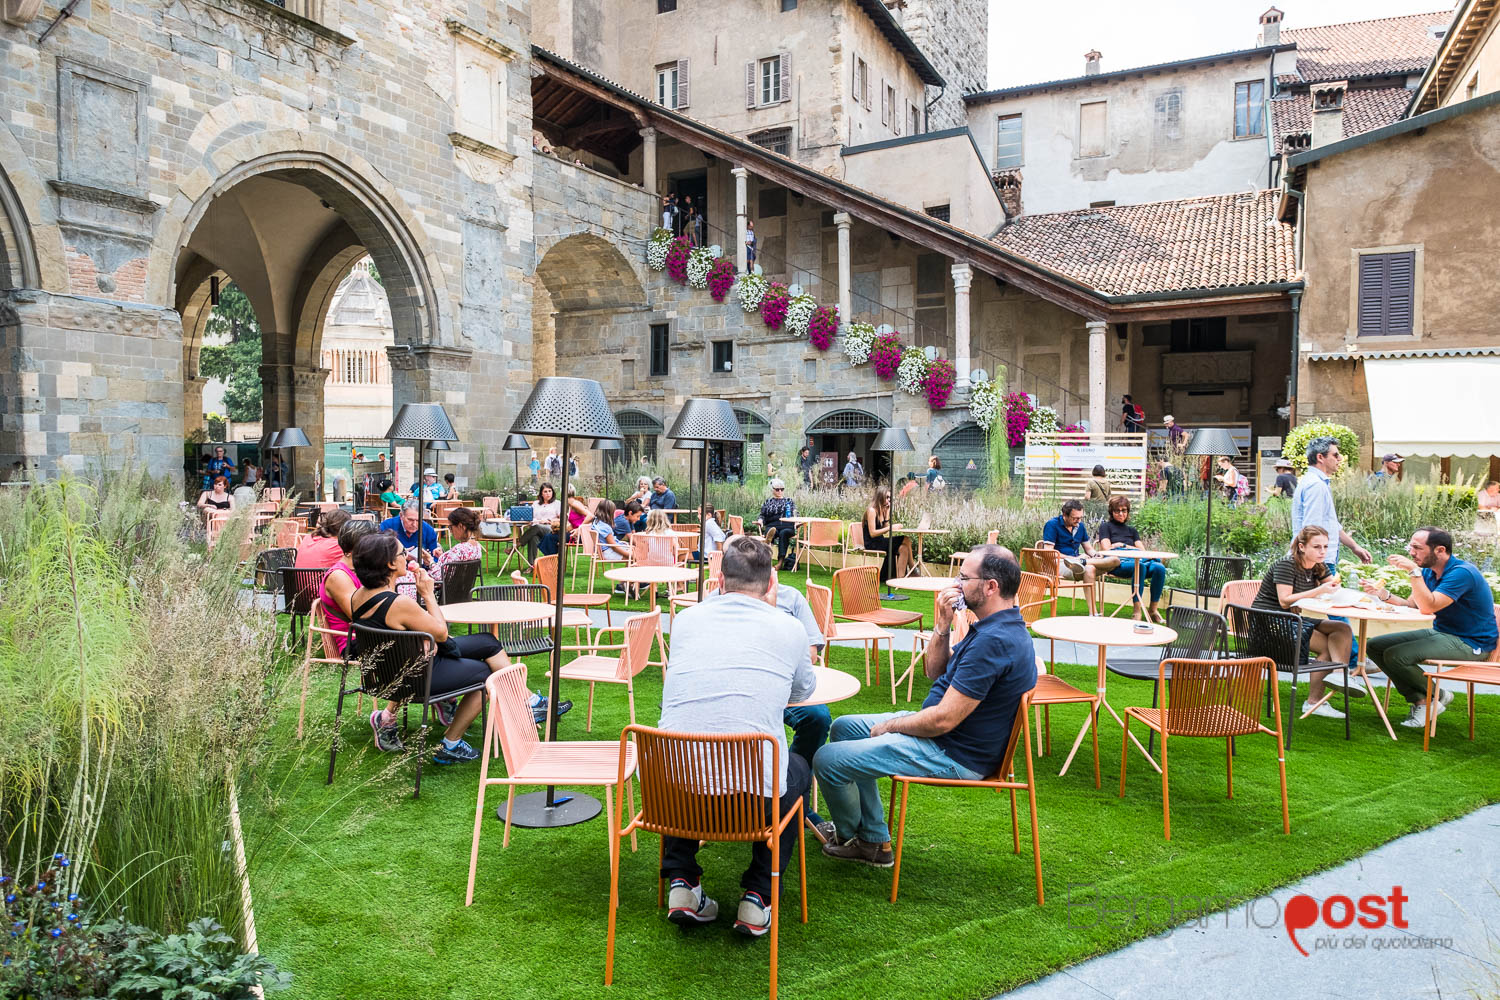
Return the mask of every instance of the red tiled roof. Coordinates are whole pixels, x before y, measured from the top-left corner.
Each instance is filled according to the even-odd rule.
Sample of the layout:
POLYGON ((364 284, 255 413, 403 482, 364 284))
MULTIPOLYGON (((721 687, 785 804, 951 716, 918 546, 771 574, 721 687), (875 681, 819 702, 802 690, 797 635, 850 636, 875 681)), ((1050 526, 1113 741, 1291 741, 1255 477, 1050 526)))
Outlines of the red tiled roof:
POLYGON ((1240 193, 1137 205, 1019 216, 1002 227, 993 240, 1002 247, 1108 295, 1148 294, 1269 284, 1298 280, 1292 227, 1277 221, 1278 190, 1240 193))
POLYGON ((1297 66, 1300 82, 1307 83, 1354 79, 1360 77, 1423 72, 1435 54, 1439 43, 1428 30, 1435 26, 1446 31, 1452 19, 1452 11, 1444 11, 1313 27, 1283 30, 1281 40, 1296 43, 1297 66))
MULTIPOLYGON (((1347 90, 1344 103, 1343 138, 1349 138, 1400 120, 1413 92, 1402 87, 1347 90)), ((1283 151, 1282 143, 1287 135, 1311 132, 1312 99, 1310 94, 1293 94, 1280 97, 1269 102, 1273 134, 1273 149, 1278 153, 1283 151)))

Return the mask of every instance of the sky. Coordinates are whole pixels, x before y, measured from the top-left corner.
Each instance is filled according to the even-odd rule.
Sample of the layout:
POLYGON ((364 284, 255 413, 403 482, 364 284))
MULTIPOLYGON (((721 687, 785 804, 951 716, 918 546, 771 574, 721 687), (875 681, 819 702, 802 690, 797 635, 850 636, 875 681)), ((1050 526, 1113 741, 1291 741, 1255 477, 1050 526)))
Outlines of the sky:
MULTIPOLYGON (((1096 47, 1102 54, 1101 69, 1110 71, 1256 46, 1260 14, 1273 5, 1271 0, 1149 0, 1130 3, 1115 0, 1073 0, 1065 4, 1032 0, 990 0, 989 49, 989 89, 1083 75, 1085 53, 1096 47)), ((1285 12, 1284 29, 1452 9, 1451 0, 1288 0, 1274 4, 1285 12)))

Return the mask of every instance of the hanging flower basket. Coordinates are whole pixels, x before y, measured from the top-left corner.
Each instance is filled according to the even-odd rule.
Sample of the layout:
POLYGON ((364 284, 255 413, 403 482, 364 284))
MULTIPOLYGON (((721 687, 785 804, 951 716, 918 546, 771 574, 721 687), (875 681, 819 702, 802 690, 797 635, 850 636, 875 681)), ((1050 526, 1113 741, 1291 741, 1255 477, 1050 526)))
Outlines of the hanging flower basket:
POLYGON ((780 330, 785 323, 791 299, 787 289, 783 284, 773 282, 767 288, 760 305, 760 311, 763 322, 770 330, 780 330))
POLYGON ((653 233, 648 243, 647 252, 647 263, 653 270, 660 271, 666 267, 666 260, 671 248, 672 238, 670 231, 664 228, 657 228, 653 233))
POLYGON ((809 320, 808 329, 810 342, 820 351, 826 351, 830 346, 838 330, 838 306, 823 306, 816 309, 809 320))
POLYGON ((876 335, 874 326, 864 322, 857 322, 843 326, 843 344, 846 356, 851 364, 857 366, 865 364, 869 361, 872 346, 876 335))
POLYGON ((886 333, 875 338, 869 352, 869 360, 873 363, 878 377, 886 382, 895 377, 902 360, 902 346, 897 335, 893 333, 886 333))
POLYGON ((710 269, 714 263, 714 257, 708 247, 695 247, 690 250, 686 268, 687 284, 696 289, 707 289, 707 277, 710 269))
POLYGON ((746 274, 738 277, 733 285, 733 293, 746 313, 755 313, 759 311, 762 301, 770 283, 762 276, 758 274, 746 274))
POLYGON ((995 382, 991 381, 976 382, 971 386, 969 407, 970 417, 982 430, 988 431, 995 419, 1000 405, 999 393, 995 382))
POLYGON ((905 349, 899 362, 897 375, 900 388, 913 396, 923 393, 929 362, 922 348, 913 346, 905 349))
POLYGON ((672 241, 666 258, 665 267, 667 275, 680 284, 687 282, 687 266, 692 248, 684 238, 677 238, 672 241))
POLYGON ((949 403, 956 381, 956 369, 949 360, 938 358, 929 363, 924 383, 924 387, 930 409, 941 409, 949 403))
POLYGON ((1031 427, 1033 407, 1030 395, 1019 392, 1011 392, 1005 396, 1003 406, 1005 415, 1007 442, 1010 447, 1019 447, 1024 444, 1026 434, 1031 427))
POLYGON ((789 301, 785 322, 785 328, 790 332, 801 336, 809 334, 809 326, 813 313, 818 309, 816 300, 810 295, 804 293, 795 295, 789 301))
POLYGON ((715 301, 723 302, 735 282, 736 275, 733 261, 727 258, 719 257, 709 269, 706 278, 707 288, 715 301))
POLYGON ((1031 422, 1028 432, 1035 434, 1045 434, 1056 433, 1059 429, 1059 422, 1057 413, 1052 407, 1044 406, 1038 406, 1033 409, 1031 422))

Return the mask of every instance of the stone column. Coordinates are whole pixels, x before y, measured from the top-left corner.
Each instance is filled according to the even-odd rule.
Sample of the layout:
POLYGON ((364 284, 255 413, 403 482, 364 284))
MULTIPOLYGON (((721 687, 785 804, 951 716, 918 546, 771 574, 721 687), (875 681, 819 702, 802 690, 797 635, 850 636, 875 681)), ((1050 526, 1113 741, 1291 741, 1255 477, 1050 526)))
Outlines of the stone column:
POLYGON ((657 131, 653 128, 648 127, 640 129, 639 133, 643 141, 643 187, 650 195, 659 196, 657 188, 657 131))
POLYGON ((310 442, 308 446, 295 449, 292 458, 292 470, 295 477, 294 486, 300 494, 315 500, 323 499, 325 477, 321 471, 325 453, 325 385, 331 370, 319 367, 299 367, 291 369, 293 424, 303 431, 310 442))
POLYGON ((954 263, 951 268, 954 287, 954 358, 957 388, 964 389, 969 385, 971 366, 970 319, 970 290, 972 282, 972 269, 968 263, 954 263))
POLYGON ((847 324, 852 319, 851 287, 852 283, 850 243, 851 225, 851 218, 847 212, 837 212, 833 217, 837 230, 838 274, 838 303, 840 324, 847 324))
POLYGON ((203 393, 209 379, 199 376, 185 376, 183 387, 183 435, 185 439, 192 436, 196 432, 205 429, 206 423, 203 411, 203 393))
POLYGON ((735 180, 736 230, 736 258, 738 271, 743 274, 747 269, 746 235, 747 187, 748 169, 742 166, 736 166, 730 171, 735 180))
POLYGON ((1088 367, 1088 391, 1090 431, 1094 433, 1104 433, 1107 429, 1108 402, 1106 396, 1106 343, 1107 323, 1101 319, 1085 323, 1089 338, 1088 367))

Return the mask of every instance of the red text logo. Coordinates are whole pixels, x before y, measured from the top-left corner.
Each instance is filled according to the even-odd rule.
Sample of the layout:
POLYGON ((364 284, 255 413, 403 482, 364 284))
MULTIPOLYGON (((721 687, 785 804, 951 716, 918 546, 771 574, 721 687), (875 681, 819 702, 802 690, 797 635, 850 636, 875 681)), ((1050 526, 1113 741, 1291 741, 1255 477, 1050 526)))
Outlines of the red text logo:
POLYGON ((1357 901, 1346 895, 1330 895, 1320 904, 1312 896, 1298 895, 1288 900, 1283 911, 1283 922, 1291 942, 1305 957, 1310 954, 1298 939, 1298 932, 1312 928, 1320 921, 1329 928, 1342 930, 1357 922, 1360 927, 1368 929, 1380 929, 1388 924, 1404 930, 1409 926, 1403 912, 1403 905, 1410 900, 1403 892, 1401 886, 1394 886, 1387 897, 1372 894, 1359 897, 1357 901))

